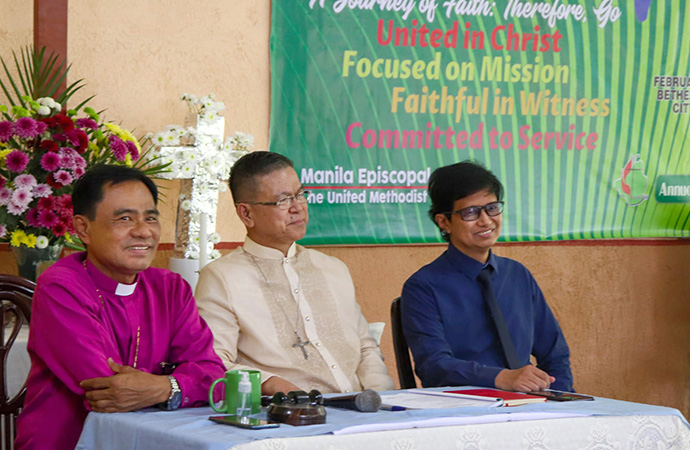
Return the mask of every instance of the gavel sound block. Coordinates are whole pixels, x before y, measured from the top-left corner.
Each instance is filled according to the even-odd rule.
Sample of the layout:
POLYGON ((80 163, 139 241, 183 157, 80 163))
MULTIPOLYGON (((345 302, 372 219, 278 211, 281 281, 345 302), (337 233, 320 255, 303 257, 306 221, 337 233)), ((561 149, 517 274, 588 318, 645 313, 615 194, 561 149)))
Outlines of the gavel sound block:
POLYGON ((318 390, 313 390, 308 393, 301 391, 291 391, 287 395, 281 392, 276 393, 272 398, 267 410, 268 421, 290 424, 288 425, 299 426, 317 424, 324 424, 326 421, 326 412, 324 407, 322 394, 318 390))

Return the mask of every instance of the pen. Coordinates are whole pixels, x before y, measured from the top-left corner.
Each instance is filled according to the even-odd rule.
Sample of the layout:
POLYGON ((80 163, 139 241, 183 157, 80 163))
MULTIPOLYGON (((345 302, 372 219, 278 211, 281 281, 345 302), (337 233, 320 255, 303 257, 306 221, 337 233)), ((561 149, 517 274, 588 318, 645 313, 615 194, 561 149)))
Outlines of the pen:
POLYGON ((388 405, 382 404, 380 408, 381 410, 392 411, 405 411, 408 409, 407 408, 400 406, 388 405))

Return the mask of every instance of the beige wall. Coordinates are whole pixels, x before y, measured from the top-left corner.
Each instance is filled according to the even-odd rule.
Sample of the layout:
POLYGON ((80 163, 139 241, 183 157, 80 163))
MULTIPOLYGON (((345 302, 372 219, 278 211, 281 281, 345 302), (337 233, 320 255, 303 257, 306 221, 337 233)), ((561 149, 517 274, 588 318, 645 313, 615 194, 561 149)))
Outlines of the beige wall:
MULTIPOLYGON (((267 148, 269 115, 269 46, 270 4, 267 0, 199 0, 195 1, 121 0, 114 2, 91 0, 72 0, 69 4, 69 57, 73 65, 72 77, 88 81, 84 95, 98 94, 92 103, 96 109, 107 108, 106 117, 140 133, 157 130, 170 123, 182 123, 187 110, 178 97, 184 92, 202 95, 212 92, 227 105, 226 134, 238 130, 255 134, 257 148, 267 148)), ((690 253, 690 241, 656 245, 637 241, 643 245, 624 245, 608 242, 549 245, 502 245, 497 253, 523 261, 535 275, 561 323, 571 348, 577 390, 607 397, 673 406, 690 416, 690 253)), ((394 246, 386 247, 328 247, 321 250, 342 259, 350 267, 367 320, 389 322, 388 310, 391 299, 399 294, 403 281, 420 266, 430 261, 443 251, 443 246, 394 246)), ((31 1, 0 0, 0 41, 3 57, 18 45, 31 42, 31 1)), ((241 241, 243 232, 233 213, 228 194, 220 198, 220 231, 224 242, 241 241)), ((170 182, 162 212, 166 228, 161 242, 172 243, 176 185, 170 182)), ((395 372, 389 326, 381 343, 391 372, 395 372)), ((0 272, 16 273, 11 253, 0 250, 0 272)), ((164 267, 171 252, 162 251, 154 264, 164 267)))
MULTIPOLYGON (((13 76, 17 76, 13 66, 12 54, 13 49, 18 55, 24 47, 33 43, 33 1, 0 0, 0 56, 8 65, 13 76)), ((0 89, 0 104, 6 104, 7 100, 5 94, 0 89)), ((5 74, 4 69, 0 66, 0 71, 3 81, 5 80, 5 74)))
MULTIPOLYGON (((267 149, 269 118, 269 50, 270 1, 185 0, 165 1, 119 0, 115 2, 72 0, 69 4, 69 28, 68 51, 73 78, 84 78, 87 84, 82 97, 97 95, 91 103, 96 110, 106 109, 105 117, 135 131, 136 136, 158 131, 169 124, 183 124, 188 107, 179 99, 183 92, 201 96, 213 93, 226 104, 226 136, 238 131, 254 134, 256 149, 267 149)), ((218 230, 224 241, 236 241, 242 239, 242 229, 231 208, 229 193, 224 193, 220 199, 219 218, 225 218, 218 230)), ((178 185, 174 182, 165 184, 171 188, 164 191, 163 219, 173 224, 178 185)), ((168 226, 162 237, 162 242, 173 242, 174 230, 168 226)))

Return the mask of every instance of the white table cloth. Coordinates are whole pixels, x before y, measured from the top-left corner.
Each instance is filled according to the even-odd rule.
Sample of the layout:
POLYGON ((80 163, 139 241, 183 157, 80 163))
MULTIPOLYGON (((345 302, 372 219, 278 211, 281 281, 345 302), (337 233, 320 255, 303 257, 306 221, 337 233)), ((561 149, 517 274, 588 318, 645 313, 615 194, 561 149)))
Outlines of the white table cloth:
POLYGON ((280 428, 264 430, 245 430, 213 423, 207 419, 213 412, 209 407, 187 409, 170 412, 149 409, 137 412, 113 414, 89 413, 77 449, 105 450, 123 448, 134 449, 164 448, 170 450, 191 448, 213 450, 235 449, 239 450, 342 449, 387 449, 412 450, 525 448, 542 449, 628 449, 645 448, 690 449, 690 425, 676 409, 598 398, 591 402, 545 403, 508 408, 460 408, 437 410, 380 411, 376 413, 362 413, 328 407, 326 424, 298 427, 281 424, 280 428), (339 435, 333 434, 347 428, 373 423, 396 424, 404 429, 339 435), (466 424, 425 428, 403 428, 423 421, 445 418, 466 424))

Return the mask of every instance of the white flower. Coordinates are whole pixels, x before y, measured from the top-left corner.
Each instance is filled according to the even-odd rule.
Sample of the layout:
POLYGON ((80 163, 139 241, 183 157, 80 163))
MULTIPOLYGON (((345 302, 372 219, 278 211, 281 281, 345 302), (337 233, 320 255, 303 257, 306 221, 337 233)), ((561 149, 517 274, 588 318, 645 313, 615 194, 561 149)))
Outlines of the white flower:
POLYGON ((51 109, 47 106, 40 106, 36 111, 39 115, 46 116, 51 114, 51 109))
POLYGON ((218 244, 221 240, 221 239, 220 235, 216 232, 213 232, 208 238, 210 242, 214 244, 218 244))
POLYGON ((214 121, 218 116, 217 117, 217 112, 213 111, 208 111, 203 114, 203 118, 207 119, 209 121, 214 121))
POLYGON ((159 132, 155 134, 154 134, 152 139, 155 144, 160 145, 166 145, 166 136, 165 132, 159 132))
POLYGON ((44 97, 37 99, 36 102, 43 106, 46 106, 57 111, 58 111, 63 108, 62 107, 60 103, 56 102, 53 98, 49 97, 44 97))
POLYGON ((176 146, 180 144, 180 141, 178 133, 174 131, 168 130, 164 132, 163 131, 164 144, 170 146, 176 146))
POLYGON ((214 260, 220 258, 221 256, 221 254, 219 250, 215 249, 211 251, 210 258, 214 260))
POLYGON ((185 200, 183 200, 180 204, 180 208, 186 211, 190 210, 192 204, 191 200, 187 199, 185 200))
POLYGON ((169 124, 171 125, 167 125, 164 129, 167 133, 168 132, 178 135, 184 135, 184 127, 183 127, 179 125, 169 124))
POLYGON ((49 243, 49 241, 47 237, 42 235, 38 235, 36 239, 36 248, 41 249, 43 249, 47 247, 49 243))
POLYGON ((228 184, 227 186, 226 182, 219 182, 218 187, 219 192, 226 192, 228 189, 228 184))
POLYGON ((190 164, 186 164, 181 167, 180 168, 178 177, 179 176, 190 177, 193 175, 194 171, 194 166, 190 164))

